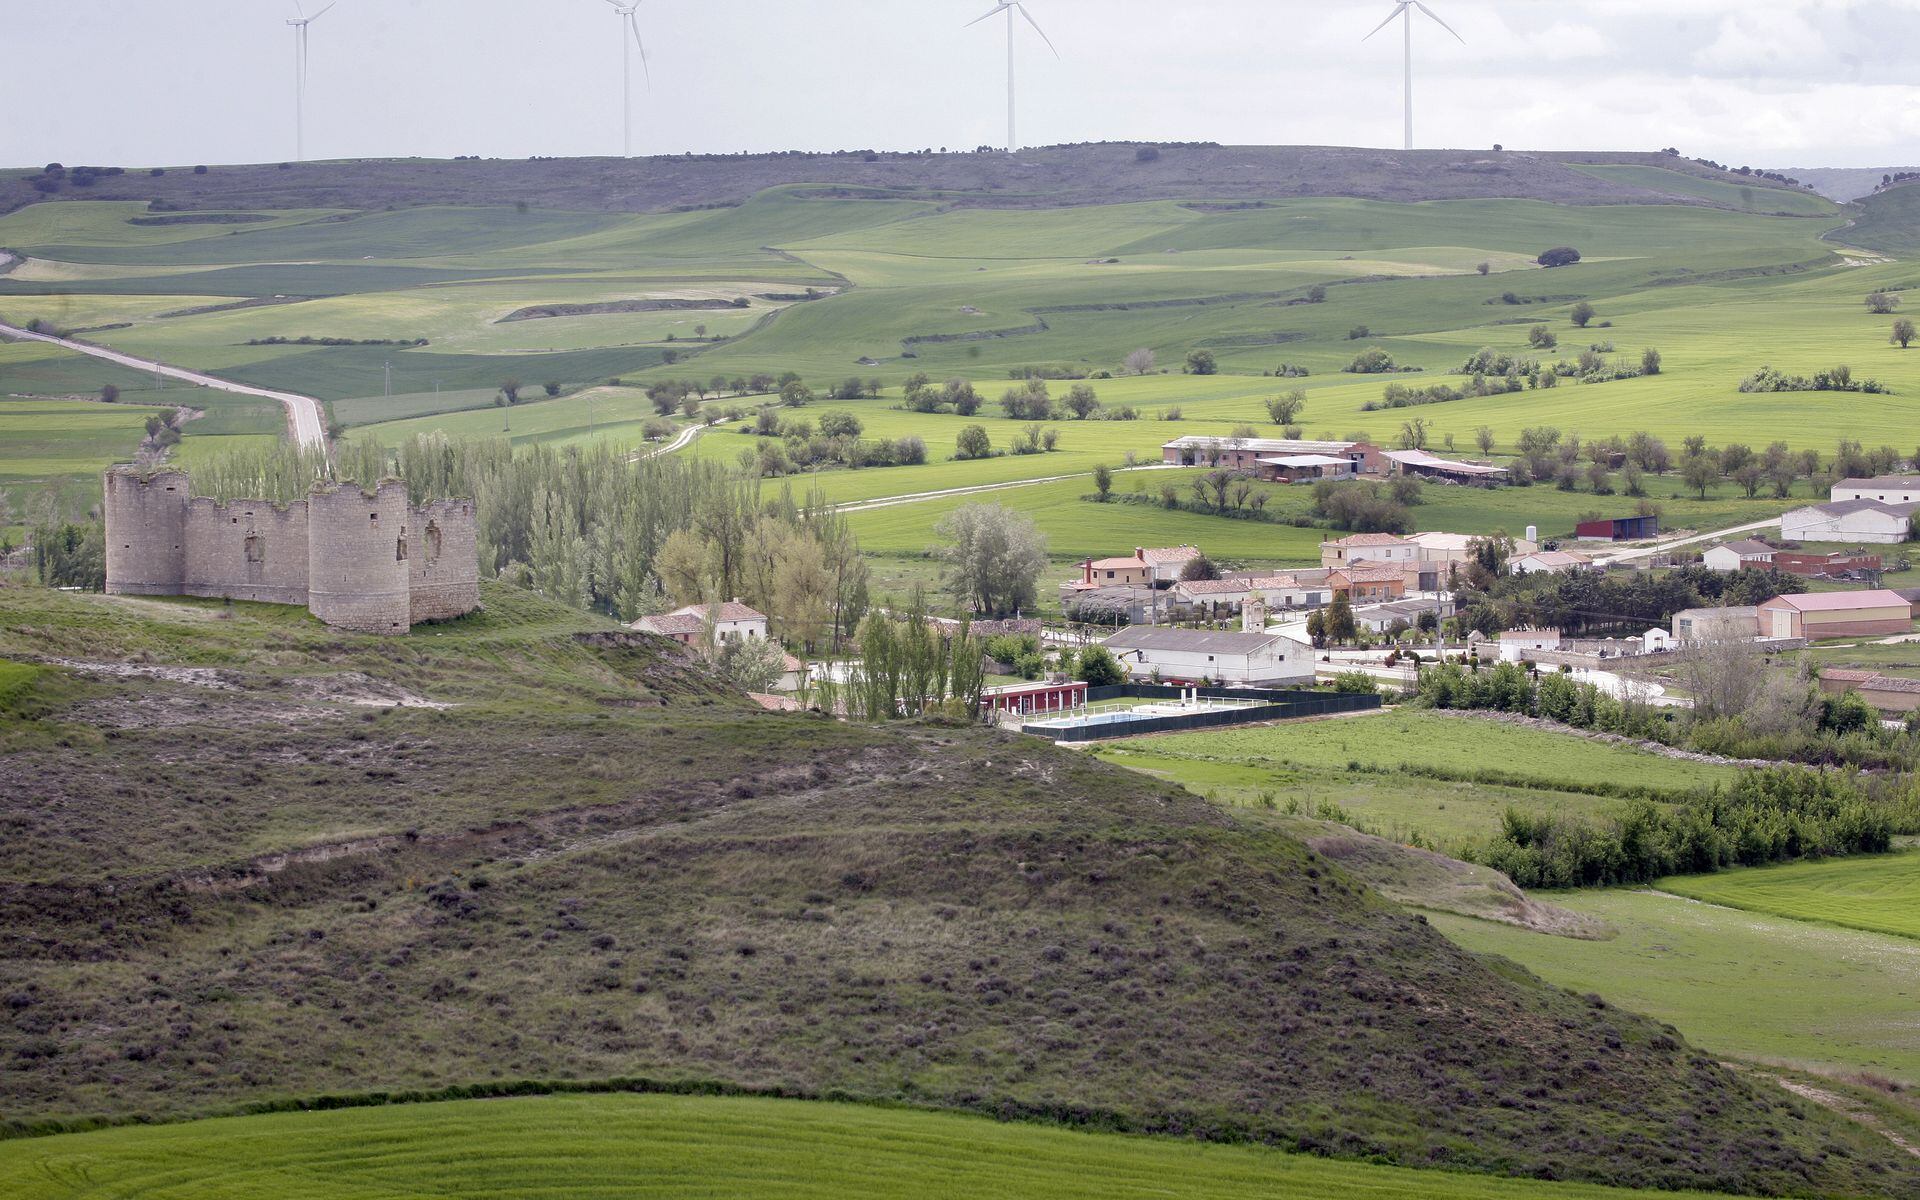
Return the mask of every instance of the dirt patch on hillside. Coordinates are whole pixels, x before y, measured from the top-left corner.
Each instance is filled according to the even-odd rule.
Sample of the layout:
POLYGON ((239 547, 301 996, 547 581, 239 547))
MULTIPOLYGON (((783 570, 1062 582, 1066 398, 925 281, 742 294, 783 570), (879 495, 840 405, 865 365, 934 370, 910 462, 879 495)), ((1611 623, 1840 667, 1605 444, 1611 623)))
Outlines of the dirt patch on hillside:
POLYGON ((1909 1155, 1920 1158, 1920 1146, 1889 1127, 1867 1108, 1837 1093, 1806 1083, 1778 1076, 1770 1076, 1780 1087, 1801 1098, 1819 1105, 1855 1121, 1885 1138, 1909 1155))
POLYGON ((1529 897, 1505 875, 1488 867, 1462 862, 1428 850, 1403 845, 1341 827, 1338 831, 1306 838, 1307 845, 1395 902, 1511 924, 1549 935, 1600 941, 1614 936, 1615 931, 1603 921, 1529 897))
POLYGON ((738 310, 744 307, 726 299, 661 298, 657 299, 637 299, 584 303, 565 303, 531 306, 516 310, 499 319, 496 324, 550 318, 672 311, 738 310))

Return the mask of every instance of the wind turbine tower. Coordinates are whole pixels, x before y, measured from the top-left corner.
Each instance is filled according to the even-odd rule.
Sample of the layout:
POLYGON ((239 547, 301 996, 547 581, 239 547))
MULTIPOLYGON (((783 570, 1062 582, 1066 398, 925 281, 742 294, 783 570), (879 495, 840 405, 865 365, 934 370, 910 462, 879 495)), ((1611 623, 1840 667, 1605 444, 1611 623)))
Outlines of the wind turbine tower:
POLYGON ((306 16, 300 6, 299 0, 293 0, 298 17, 285 22, 295 30, 296 40, 296 161, 304 161, 304 97, 306 89, 308 70, 308 27, 333 7, 337 1, 328 4, 310 17, 306 16))
POLYGON ((1413 88, 1412 17, 1415 9, 1439 25, 1463 44, 1465 40, 1421 0, 1399 0, 1392 12, 1362 40, 1368 40, 1398 18, 1403 22, 1404 86, 1404 149, 1414 149, 1413 118, 1413 88))
POLYGON ((1011 154, 1017 149, 1015 114, 1015 32, 1014 17, 1017 12, 1041 37, 1056 58, 1060 57, 1057 49, 1020 0, 1002 0, 993 9, 966 25, 970 27, 997 15, 1005 14, 1006 20, 1007 72, 1007 121, 1008 125, 1007 152, 1011 154))
POLYGON ((636 14, 641 0, 607 0, 615 9, 623 25, 621 39, 623 54, 623 157, 632 157, 631 142, 632 125, 631 118, 631 58, 634 47, 639 50, 645 77, 650 90, 650 69, 638 26, 636 14), (633 45, 628 45, 628 34, 633 45))

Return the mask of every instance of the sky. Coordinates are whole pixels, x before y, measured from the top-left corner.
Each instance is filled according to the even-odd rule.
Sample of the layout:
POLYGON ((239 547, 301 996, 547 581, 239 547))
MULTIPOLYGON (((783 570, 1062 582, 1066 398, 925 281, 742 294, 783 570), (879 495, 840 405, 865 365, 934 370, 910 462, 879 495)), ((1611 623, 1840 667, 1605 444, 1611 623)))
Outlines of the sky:
MULTIPOLYGON (((1650 150, 1671 146, 1734 166, 1894 166, 1920 163, 1920 0, 1427 0, 1466 42, 1415 15, 1416 143, 1420 147, 1650 150)), ((651 82, 643 87, 637 59, 632 107, 635 153, 972 147, 1006 139, 1006 26, 1000 17, 964 28, 996 0, 640 0, 651 82)), ((1394 7, 1390 0, 1029 0, 1059 57, 1023 22, 1015 30, 1021 144, 1111 140, 1203 140, 1227 143, 1398 146, 1402 130, 1400 24, 1361 41, 1394 7)), ((312 25, 307 157, 599 155, 621 153, 621 20, 608 0, 342 0, 312 25)), ((0 0, 6 58, 0 74, 0 165, 146 165, 278 161, 294 157, 293 0, 0 0)))

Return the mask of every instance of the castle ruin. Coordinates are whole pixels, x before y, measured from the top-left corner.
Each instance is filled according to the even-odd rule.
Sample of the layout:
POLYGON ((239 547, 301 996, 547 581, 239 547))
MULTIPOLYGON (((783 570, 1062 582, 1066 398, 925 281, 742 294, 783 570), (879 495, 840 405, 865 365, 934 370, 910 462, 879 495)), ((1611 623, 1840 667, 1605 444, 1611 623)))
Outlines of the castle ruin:
POLYGON ((306 499, 282 505, 260 500, 220 501, 191 495, 189 474, 168 468, 153 473, 118 467, 105 475, 106 592, 125 595, 180 595, 303 605, 327 625, 365 633, 401 634, 417 623, 457 617, 479 607, 476 523, 472 500, 447 500, 412 506, 404 482, 385 479, 370 493, 355 484, 316 485, 306 499))

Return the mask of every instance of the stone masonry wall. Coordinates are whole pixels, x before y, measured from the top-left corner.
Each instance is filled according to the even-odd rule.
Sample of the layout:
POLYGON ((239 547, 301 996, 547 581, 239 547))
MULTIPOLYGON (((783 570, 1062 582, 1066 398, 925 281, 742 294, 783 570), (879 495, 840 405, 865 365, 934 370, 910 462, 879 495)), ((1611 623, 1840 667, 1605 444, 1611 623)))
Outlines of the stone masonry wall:
POLYGON ((185 595, 304 605, 329 625, 371 633, 403 633, 415 622, 455 618, 479 607, 477 524, 472 500, 448 500, 410 508, 404 483, 386 481, 371 496, 353 484, 314 489, 307 500, 281 506, 258 500, 218 501, 191 497, 190 478, 183 471, 163 470, 144 477, 130 469, 114 469, 105 476, 107 591, 114 594, 185 595))
POLYGON ((188 595, 276 603, 305 605, 308 601, 309 550, 308 505, 304 500, 282 507, 258 500, 237 500, 224 504, 202 496, 187 502, 187 563, 182 592, 188 595))
POLYGON ((406 485, 388 480, 371 497, 354 484, 315 489, 309 496, 309 610, 328 624, 367 633, 403 633, 411 626, 409 559, 411 549, 406 485))
POLYGON ((479 605, 477 530, 474 508, 471 500, 449 500, 429 503, 410 511, 407 529, 411 623, 450 619, 474 610, 479 605))

